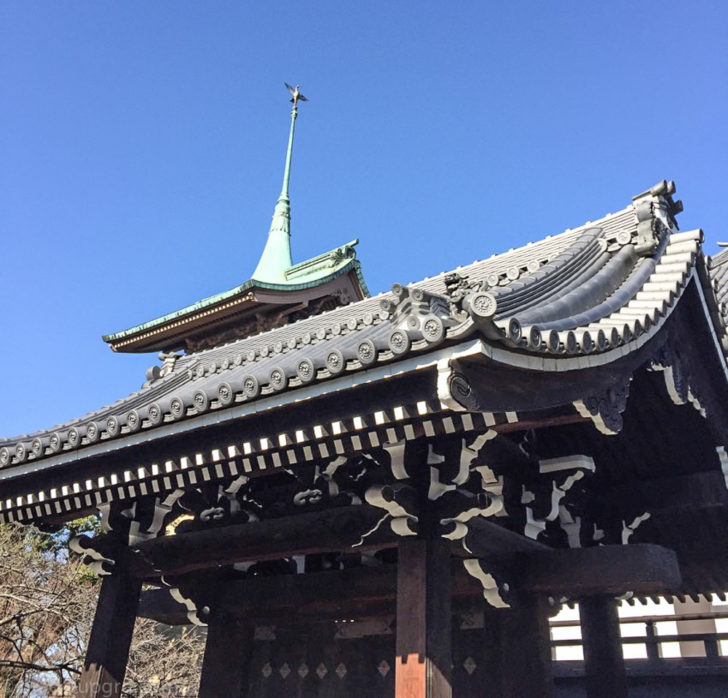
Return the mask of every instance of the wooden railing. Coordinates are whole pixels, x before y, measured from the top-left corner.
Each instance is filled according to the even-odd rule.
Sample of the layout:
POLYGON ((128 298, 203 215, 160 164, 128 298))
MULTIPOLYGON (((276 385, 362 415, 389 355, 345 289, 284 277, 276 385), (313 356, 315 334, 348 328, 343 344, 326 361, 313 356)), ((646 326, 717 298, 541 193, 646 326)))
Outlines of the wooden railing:
MULTIPOLYGON (((717 610, 709 613, 678 613, 667 615, 649 615, 620 618, 620 626, 631 626, 630 632, 623 634, 622 643, 623 647, 643 645, 646 651, 646 658, 625 659, 628 673, 640 673, 644 671, 660 674, 670 674, 687 672, 700 666, 701 670, 710 667, 728 674, 728 652, 721 654, 721 641, 728 641, 728 632, 692 632, 683 630, 667 634, 658 632, 660 624, 690 621, 716 620, 728 617, 728 610, 717 610), (668 643, 688 643, 702 643, 703 653, 691 653, 692 656, 669 657, 663 656, 662 646, 668 643), (644 628, 643 633, 635 634, 631 629, 642 624, 644 628)), ((556 661, 557 675, 579 674, 583 662, 577 660, 561 659, 556 661)), ((576 639, 555 639, 551 641, 552 648, 581 647, 583 641, 576 639)), ((551 628, 580 628, 579 619, 573 620, 556 620, 551 623, 551 628)))

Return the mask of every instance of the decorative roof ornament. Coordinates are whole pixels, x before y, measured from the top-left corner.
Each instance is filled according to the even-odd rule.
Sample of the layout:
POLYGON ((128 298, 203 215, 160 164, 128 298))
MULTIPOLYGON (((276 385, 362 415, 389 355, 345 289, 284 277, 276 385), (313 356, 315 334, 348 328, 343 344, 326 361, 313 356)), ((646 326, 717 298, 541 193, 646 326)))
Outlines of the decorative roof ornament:
POLYGON ((295 123, 299 101, 308 101, 298 88, 284 83, 290 92, 292 105, 289 139, 282 188, 275 207, 267 241, 253 276, 235 287, 200 300, 181 309, 127 329, 102 337, 115 352, 182 351, 194 353, 273 328, 332 307, 363 299, 369 295, 354 248, 359 240, 354 240, 315 257, 293 264, 290 243, 290 213, 289 184, 295 123))
POLYGON ((295 88, 288 84, 289 83, 284 82, 284 84, 291 94, 292 96, 291 101, 294 105, 293 109, 297 109, 297 103, 299 100, 304 101, 309 101, 299 90, 299 85, 296 85, 295 88))
POLYGON ((290 173, 295 125, 298 112, 298 101, 309 101, 299 90, 298 84, 294 87, 284 82, 292 97, 291 121, 282 187, 279 197, 275 206, 273 217, 266 244, 258 264, 252 276, 253 280, 269 283, 286 283, 286 272, 292 265, 292 259, 290 241, 290 208, 289 189, 290 173))

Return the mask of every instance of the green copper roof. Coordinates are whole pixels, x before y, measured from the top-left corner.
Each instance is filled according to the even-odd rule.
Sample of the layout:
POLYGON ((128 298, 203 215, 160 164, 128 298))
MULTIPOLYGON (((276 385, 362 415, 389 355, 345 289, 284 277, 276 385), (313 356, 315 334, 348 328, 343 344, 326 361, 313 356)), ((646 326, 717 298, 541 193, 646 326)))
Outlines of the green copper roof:
POLYGON ((298 91, 298 85, 295 89, 286 85, 293 95, 290 128, 281 193, 276 203, 266 245, 251 279, 232 289, 201 300, 182 309, 120 332, 103 336, 105 342, 112 343, 166 324, 210 307, 255 288, 288 291, 302 290, 324 284, 351 270, 355 271, 363 294, 369 295, 354 249, 359 240, 352 241, 326 253, 294 265, 292 261, 290 241, 290 207, 289 188, 293 143, 298 99, 308 101, 298 91))
POLYGON ((279 284, 251 279, 227 291, 200 300, 193 304, 163 316, 120 332, 103 336, 105 342, 110 343, 140 333, 205 309, 236 296, 248 290, 256 288, 286 291, 301 290, 321 285, 341 276, 350 270, 354 270, 364 294, 370 295, 361 272, 360 262, 356 259, 354 247, 358 244, 359 240, 354 240, 342 246, 318 256, 291 266, 284 272, 284 277, 279 284))

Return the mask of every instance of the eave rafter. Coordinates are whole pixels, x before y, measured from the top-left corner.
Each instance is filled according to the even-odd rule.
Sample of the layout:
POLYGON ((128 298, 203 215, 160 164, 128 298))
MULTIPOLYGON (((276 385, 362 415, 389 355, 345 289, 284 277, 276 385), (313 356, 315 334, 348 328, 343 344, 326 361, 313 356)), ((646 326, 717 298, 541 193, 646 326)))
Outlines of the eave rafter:
POLYGON ((69 473, 65 478, 53 472, 54 486, 30 492, 22 491, 22 478, 15 487, 17 493, 0 501, 0 519, 26 521, 51 517, 65 519, 113 501, 132 501, 136 498, 167 493, 178 489, 245 476, 255 477, 305 464, 357 453, 386 445, 433 438, 444 435, 479 433, 494 429, 508 430, 515 422, 512 415, 493 413, 452 413, 442 410, 436 400, 420 400, 414 403, 388 405, 383 409, 361 414, 342 414, 334 422, 318 418, 315 422, 300 420, 299 425, 278 432, 270 431, 262 432, 256 427, 230 430, 223 435, 206 437, 198 431, 193 439, 173 440, 168 447, 158 446, 153 460, 142 449, 139 453, 136 467, 130 469, 128 453, 121 466, 90 459, 88 474, 69 473), (240 437, 247 432, 255 437, 240 437))

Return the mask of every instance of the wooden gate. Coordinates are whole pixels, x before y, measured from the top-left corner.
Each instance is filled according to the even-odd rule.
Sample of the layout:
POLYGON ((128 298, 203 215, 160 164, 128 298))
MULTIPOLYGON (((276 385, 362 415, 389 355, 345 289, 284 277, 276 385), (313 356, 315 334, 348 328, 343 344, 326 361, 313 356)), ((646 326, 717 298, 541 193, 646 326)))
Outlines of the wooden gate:
MULTIPOLYGON (((395 640, 393 617, 386 617, 311 624, 307 626, 274 627, 258 627, 249 667, 250 684, 246 698, 392 698, 394 694, 395 640)), ((492 641, 487 643, 481 619, 474 621, 455 617, 453 637, 453 695, 459 698, 487 698, 493 694, 488 686, 496 687, 491 672, 485 670, 492 641)))

